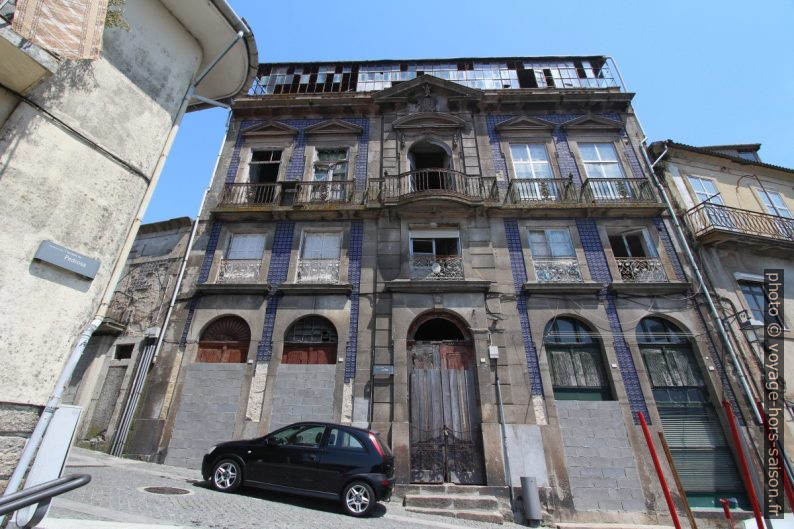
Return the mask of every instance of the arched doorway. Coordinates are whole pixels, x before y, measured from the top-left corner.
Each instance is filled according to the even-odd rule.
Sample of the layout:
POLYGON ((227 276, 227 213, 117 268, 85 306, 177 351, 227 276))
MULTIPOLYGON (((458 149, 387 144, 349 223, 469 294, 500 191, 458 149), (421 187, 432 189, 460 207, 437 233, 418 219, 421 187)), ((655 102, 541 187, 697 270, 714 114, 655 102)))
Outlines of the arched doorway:
POLYGON ((309 316, 301 319, 292 324, 285 334, 281 364, 335 364, 338 339, 336 329, 330 321, 320 316, 309 316))
POLYGON ((737 498, 742 509, 749 507, 740 476, 725 436, 711 401, 689 339, 677 326, 666 320, 655 317, 647 317, 641 320, 636 330, 637 341, 653 388, 653 392, 663 429, 675 464, 688 500, 693 507, 720 507, 719 499, 729 497, 737 498))
POLYGON ((544 343, 549 365, 555 399, 560 400, 613 400, 612 394, 604 367, 602 348, 600 342, 587 326, 577 319, 563 317, 550 320, 544 331, 544 343))
POLYGON ((417 483, 433 483, 484 484, 485 477, 480 413, 473 339, 464 322, 446 312, 434 311, 416 319, 409 330, 408 347, 410 392, 411 481, 417 483))
POLYGON ((201 335, 198 346, 197 362, 210 363, 242 363, 246 361, 251 337, 249 325, 239 316, 224 316, 214 321, 205 328, 201 335))
POLYGON ((408 156, 411 172, 411 191, 423 191, 432 189, 453 190, 455 182, 447 171, 450 167, 450 156, 444 148, 434 143, 424 140, 412 145, 408 152, 408 156))

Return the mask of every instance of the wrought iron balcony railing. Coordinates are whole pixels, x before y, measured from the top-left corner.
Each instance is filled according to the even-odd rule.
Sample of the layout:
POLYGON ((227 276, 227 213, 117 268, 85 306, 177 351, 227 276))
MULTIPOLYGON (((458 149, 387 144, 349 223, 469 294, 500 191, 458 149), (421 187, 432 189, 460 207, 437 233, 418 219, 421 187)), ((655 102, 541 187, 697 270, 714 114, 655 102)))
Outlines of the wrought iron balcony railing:
POLYGON ((352 203, 355 189, 354 181, 309 182, 297 182, 291 181, 266 184, 236 183, 225 184, 220 200, 219 205, 226 207, 247 207, 336 204, 352 203))
POLYGON ((584 203, 624 204, 658 202, 649 180, 642 178, 587 178, 582 187, 581 198, 584 203))
POLYGON ((411 257, 411 279, 420 280, 458 280, 464 278, 463 271, 463 260, 461 256, 441 256, 415 255, 411 257))
POLYGON ((354 181, 298 182, 295 199, 295 204, 316 204, 339 203, 348 203, 352 201, 354 189, 354 181))
POLYGON ((515 204, 527 203, 530 204, 536 203, 563 202, 574 203, 579 202, 580 192, 580 187, 573 183, 572 179, 568 178, 561 179, 514 179, 510 181, 507 192, 506 201, 515 204))
POLYGON ((533 258, 533 262, 537 281, 543 283, 565 283, 582 282, 583 280, 578 261, 576 258, 559 258, 537 259, 533 258))
POLYGON ((462 198, 469 201, 482 202, 496 199, 496 179, 491 177, 470 176, 458 171, 447 169, 423 169, 404 173, 397 175, 387 175, 382 179, 373 179, 370 183, 370 198, 374 198, 384 202, 394 202, 405 198, 442 196, 462 198))
POLYGON ((244 283, 258 283, 262 260, 257 260, 224 259, 220 261, 217 283, 233 283, 237 284, 244 283))
POLYGON ((615 258, 620 275, 623 282, 634 283, 654 283, 667 282, 668 279, 662 263, 659 258, 651 257, 619 257, 615 258))
POLYGON ((782 241, 794 242, 794 219, 715 204, 709 203, 701 203, 688 211, 686 218, 691 230, 696 237, 702 236, 714 231, 725 231, 740 234, 761 237, 782 241))
POLYGON ((301 259, 298 264, 298 271, 297 282, 302 283, 338 283, 340 264, 339 259, 301 259))

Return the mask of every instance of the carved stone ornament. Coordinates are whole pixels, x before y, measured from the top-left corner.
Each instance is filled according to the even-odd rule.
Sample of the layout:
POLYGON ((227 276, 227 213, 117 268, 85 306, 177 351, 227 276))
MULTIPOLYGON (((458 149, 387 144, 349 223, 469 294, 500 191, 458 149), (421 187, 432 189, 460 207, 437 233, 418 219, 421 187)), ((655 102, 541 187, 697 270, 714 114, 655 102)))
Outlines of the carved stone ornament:
POLYGON ((431 94, 431 90, 432 88, 430 83, 424 83, 423 87, 424 91, 424 96, 419 99, 418 104, 418 110, 421 112, 432 112, 436 111, 436 102, 435 98, 431 94))

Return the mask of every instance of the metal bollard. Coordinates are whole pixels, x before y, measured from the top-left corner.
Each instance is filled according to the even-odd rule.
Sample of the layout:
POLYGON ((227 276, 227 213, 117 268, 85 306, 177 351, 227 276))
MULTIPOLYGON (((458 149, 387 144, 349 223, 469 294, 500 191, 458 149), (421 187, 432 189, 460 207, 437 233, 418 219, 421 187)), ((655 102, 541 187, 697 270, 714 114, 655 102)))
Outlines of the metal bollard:
POLYGON ((528 477, 521 477, 522 499, 524 514, 530 526, 537 527, 542 519, 541 507, 537 484, 537 479, 533 476, 528 477))

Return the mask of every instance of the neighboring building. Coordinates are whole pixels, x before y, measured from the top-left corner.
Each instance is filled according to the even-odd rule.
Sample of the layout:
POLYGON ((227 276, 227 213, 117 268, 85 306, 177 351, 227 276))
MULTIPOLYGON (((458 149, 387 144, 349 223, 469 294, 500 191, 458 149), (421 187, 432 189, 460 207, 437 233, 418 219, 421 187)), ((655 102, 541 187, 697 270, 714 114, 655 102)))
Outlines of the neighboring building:
MULTIPOLYGON (((124 17, 127 28, 106 28, 101 56, 95 60, 70 61, 59 58, 18 35, 7 21, 14 15, 14 2, 2 2, 0 25, 0 157, 2 192, 0 196, 0 338, 0 486, 2 490, 16 465, 28 435, 32 431, 79 336, 103 314, 142 216, 184 113, 206 104, 195 97, 227 100, 250 88, 258 53, 251 33, 224 0, 197 3, 172 0, 138 0, 126 3, 124 17), (204 78, 198 77, 233 41, 231 49, 204 78)), ((69 21, 46 19, 48 9, 38 12, 39 28, 68 26, 69 21)))
MULTIPOLYGON (((785 351, 792 351, 794 346, 794 244, 794 170, 765 163, 759 157, 760 144, 695 147, 668 140, 652 144, 649 149, 652 157, 660 159, 658 172, 663 176, 686 228, 705 276, 717 298, 717 306, 735 347, 741 354, 742 365, 756 400, 763 401, 763 313, 766 294, 764 287, 764 270, 781 269, 784 274, 784 292, 779 293, 783 303, 782 317, 778 318, 783 331, 785 351)), ((783 385, 787 404, 785 450, 789 457, 794 454, 794 419, 791 406, 794 401, 794 386, 783 385)), ((794 362, 787 360, 784 364, 784 380, 794 380, 794 362)))
POLYGON ((138 417, 160 441, 157 450, 130 449, 130 455, 198 469, 204 450, 221 440, 261 435, 297 420, 341 421, 381 431, 395 452, 399 495, 413 490, 408 485, 454 483, 488 487, 480 492, 499 497, 504 514, 508 484, 518 488, 520 476, 536 476, 547 521, 655 523, 669 516, 636 415, 643 412, 654 429, 666 432, 688 495, 695 505, 713 509, 724 496, 746 503, 719 401, 730 399, 740 420, 750 415, 744 402, 740 408, 721 361, 722 351, 710 341, 660 199, 641 160, 641 134, 627 93, 611 60, 603 57, 419 60, 261 65, 252 93, 235 101, 231 123, 200 222, 180 294, 156 370, 149 376, 138 417))
POLYGON ((141 225, 131 249, 125 266, 102 325, 94 332, 76 369, 64 398, 64 403, 80 405, 84 410, 76 438, 78 444, 94 449, 114 452, 113 447, 124 442, 129 431, 140 385, 151 367, 152 358, 162 337, 161 328, 165 322, 177 283, 180 268, 186 254, 192 223, 188 217, 141 225))

